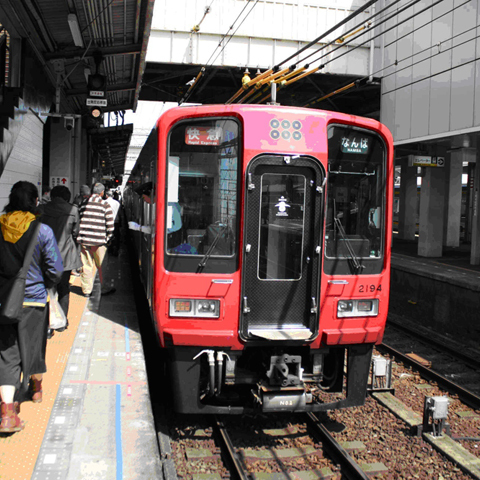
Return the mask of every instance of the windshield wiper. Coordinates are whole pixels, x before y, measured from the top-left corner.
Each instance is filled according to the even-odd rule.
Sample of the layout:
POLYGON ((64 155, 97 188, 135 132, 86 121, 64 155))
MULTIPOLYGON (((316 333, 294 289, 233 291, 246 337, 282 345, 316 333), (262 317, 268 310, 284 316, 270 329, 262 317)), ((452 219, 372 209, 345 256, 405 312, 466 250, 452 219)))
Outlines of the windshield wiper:
POLYGON ((206 265, 209 259, 212 254, 213 250, 216 246, 217 243, 221 236, 225 231, 227 227, 227 224, 220 224, 219 226, 221 227, 217 233, 210 246, 205 254, 199 263, 197 268, 196 273, 200 273, 206 265))
POLYGON ((366 266, 360 264, 359 260, 354 251, 350 241, 347 237, 343 226, 338 216, 334 216, 334 222, 337 227, 351 257, 353 265, 354 273, 357 274, 366 266))

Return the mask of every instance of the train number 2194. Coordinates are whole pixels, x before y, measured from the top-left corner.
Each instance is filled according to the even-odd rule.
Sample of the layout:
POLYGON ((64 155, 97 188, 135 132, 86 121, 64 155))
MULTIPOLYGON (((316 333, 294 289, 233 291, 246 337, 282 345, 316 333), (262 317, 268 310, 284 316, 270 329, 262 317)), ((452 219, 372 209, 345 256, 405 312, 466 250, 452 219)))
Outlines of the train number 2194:
POLYGON ((378 291, 378 292, 382 291, 382 286, 381 284, 377 286, 373 284, 369 284, 371 285, 360 285, 359 288, 359 293, 365 293, 369 292, 374 293, 372 292, 378 291))

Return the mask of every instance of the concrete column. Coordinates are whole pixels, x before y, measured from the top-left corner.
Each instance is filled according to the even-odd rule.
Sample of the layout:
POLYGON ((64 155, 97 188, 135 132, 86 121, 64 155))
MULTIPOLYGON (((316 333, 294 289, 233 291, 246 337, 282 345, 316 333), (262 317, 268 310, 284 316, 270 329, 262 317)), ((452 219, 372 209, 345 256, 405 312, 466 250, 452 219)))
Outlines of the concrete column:
POLYGON ((417 173, 417 167, 408 167, 408 159, 403 159, 400 161, 401 165, 401 177, 399 201, 398 228, 398 238, 402 239, 411 240, 415 240, 416 226, 418 215, 417 173))
MULTIPOLYGON (((75 129, 67 130, 64 125, 64 119, 61 118, 57 121, 52 122, 51 129, 50 152, 49 178, 55 177, 68 180, 63 184, 71 190, 73 200, 74 195, 72 185, 72 181, 74 181, 75 173, 72 163, 73 137, 75 129)), ((54 186, 50 180, 50 187, 54 186)))
POLYGON ((462 184, 463 162, 468 160, 471 155, 470 151, 466 149, 453 151, 446 156, 445 174, 445 197, 446 201, 445 208, 444 245, 451 247, 458 247, 460 243, 461 207, 462 201, 462 184))
POLYGON ((78 194, 80 190, 80 186, 86 182, 83 180, 85 176, 82 177, 81 172, 82 163, 87 163, 81 161, 82 157, 81 155, 82 133, 82 122, 81 118, 76 118, 74 131, 72 131, 72 148, 71 152, 72 158, 72 168, 73 176, 72 174, 71 184, 72 200, 78 194))
POLYGON ((475 265, 480 265, 480 167, 480 162, 477 160, 475 167, 475 173, 473 195, 473 204, 472 227, 471 254, 470 260, 470 264, 475 265))
POLYGON ((426 257, 441 257, 442 253, 444 214, 444 187, 445 169, 437 167, 423 167, 425 170, 425 175, 422 180, 420 204, 419 229, 418 255, 426 257))

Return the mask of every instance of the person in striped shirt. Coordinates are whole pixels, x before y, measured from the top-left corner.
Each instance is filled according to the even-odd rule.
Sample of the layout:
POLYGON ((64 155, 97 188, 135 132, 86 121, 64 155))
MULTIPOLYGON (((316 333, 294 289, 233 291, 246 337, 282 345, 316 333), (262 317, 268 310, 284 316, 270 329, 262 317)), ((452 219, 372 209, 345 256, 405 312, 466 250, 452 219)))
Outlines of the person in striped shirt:
MULTIPOLYGON (((108 242, 113 237, 114 227, 114 214, 109 204, 103 198, 105 189, 104 185, 100 183, 96 183, 92 190, 92 194, 88 200, 80 206, 80 225, 77 240, 81 247, 81 256, 83 267, 81 277, 81 286, 83 294, 87 297, 91 296, 97 269, 99 274, 100 282, 103 288, 104 281, 102 270, 102 263, 104 269, 108 242)), ((115 289, 111 288, 106 290, 102 288, 102 295, 114 293, 115 289)))

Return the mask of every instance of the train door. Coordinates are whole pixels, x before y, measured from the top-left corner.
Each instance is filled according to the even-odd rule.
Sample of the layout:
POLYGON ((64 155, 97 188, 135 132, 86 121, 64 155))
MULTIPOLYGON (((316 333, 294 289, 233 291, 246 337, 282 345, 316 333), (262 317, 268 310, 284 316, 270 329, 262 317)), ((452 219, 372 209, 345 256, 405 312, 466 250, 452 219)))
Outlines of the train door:
POLYGON ((321 250, 321 231, 323 212, 323 192, 324 174, 320 164, 312 158, 301 156, 285 156, 263 155, 252 161, 247 171, 246 186, 244 246, 242 292, 243 307, 241 311, 240 332, 245 340, 301 340, 312 339, 318 332, 321 250))

